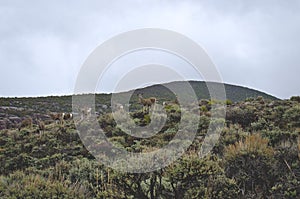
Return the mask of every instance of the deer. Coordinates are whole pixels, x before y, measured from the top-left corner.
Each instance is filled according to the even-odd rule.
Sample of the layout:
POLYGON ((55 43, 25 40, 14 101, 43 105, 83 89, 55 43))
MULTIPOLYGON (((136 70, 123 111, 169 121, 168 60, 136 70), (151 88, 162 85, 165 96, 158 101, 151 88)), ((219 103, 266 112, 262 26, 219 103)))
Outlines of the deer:
POLYGON ((62 113, 62 118, 65 120, 69 120, 73 118, 73 114, 71 113, 62 113))
POLYGON ((178 99, 177 95, 175 95, 175 99, 171 101, 163 101, 162 105, 165 107, 165 106, 170 105, 179 105, 180 104, 178 99))
POLYGON ((52 119, 53 120, 57 122, 55 123, 59 122, 62 123, 63 119, 63 113, 50 113, 49 115, 52 119))
POLYGON ((50 113, 49 115, 54 121, 59 122, 62 124, 64 121, 65 120, 69 120, 73 118, 73 114, 71 113, 50 113))
POLYGON ((23 128, 27 127, 32 128, 32 118, 28 117, 30 118, 26 118, 23 120, 22 121, 19 125, 18 128, 19 131, 23 128))
POLYGON ((38 127, 40 135, 40 138, 45 130, 45 123, 43 121, 39 120, 38 121, 38 127))
POLYGON ((90 118, 92 113, 92 108, 85 107, 80 110, 81 112, 81 120, 83 120, 85 118, 90 118))
POLYGON ((147 98, 143 98, 142 94, 140 94, 138 95, 139 99, 139 104, 140 102, 143 106, 143 110, 146 106, 146 110, 149 111, 149 109, 152 105, 156 103, 156 98, 154 97, 147 98))

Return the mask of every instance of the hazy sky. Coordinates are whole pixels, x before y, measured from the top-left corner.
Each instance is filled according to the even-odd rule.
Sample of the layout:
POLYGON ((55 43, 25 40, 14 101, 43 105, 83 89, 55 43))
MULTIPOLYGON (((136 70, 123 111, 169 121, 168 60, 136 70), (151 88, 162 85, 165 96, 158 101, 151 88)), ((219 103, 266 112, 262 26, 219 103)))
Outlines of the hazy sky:
MULTIPOLYGON (((287 1, 281 0, 248 1, 242 0, 210 1, 142 0, 126 0, 112 1, 97 0, 83 1, 67 0, 38 1, 28 0, 24 1, 0 0, 0 96, 30 96, 72 94, 76 78, 81 66, 90 53, 101 43, 118 34, 127 31, 140 28, 160 28, 172 30, 185 35, 197 42, 206 50, 218 69, 225 83, 241 85, 267 92, 280 98, 288 98, 293 95, 300 95, 300 1, 292 0, 287 1)), ((108 76, 114 77, 113 71, 108 76)), ((105 92, 110 88, 104 88, 105 92)))

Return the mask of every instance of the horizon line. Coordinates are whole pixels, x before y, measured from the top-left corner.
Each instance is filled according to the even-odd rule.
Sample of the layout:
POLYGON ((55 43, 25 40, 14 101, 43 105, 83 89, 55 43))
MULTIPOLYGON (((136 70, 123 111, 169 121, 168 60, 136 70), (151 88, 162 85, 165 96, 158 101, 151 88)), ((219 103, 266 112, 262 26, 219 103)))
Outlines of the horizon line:
MULTIPOLYGON (((55 94, 37 95, 33 95, 13 96, 0 96, 0 98, 37 98, 56 97, 66 97, 76 95, 87 95, 92 94, 101 95, 101 94, 105 95, 109 95, 113 94, 114 92, 107 92, 99 91, 101 92, 87 93, 73 93, 55 94)), ((278 99, 282 100, 282 99, 274 95, 264 91, 254 88, 249 87, 245 85, 239 85, 231 83, 225 82, 218 82, 210 81, 198 80, 191 79, 185 81, 192 82, 197 82, 214 83, 218 83, 226 85, 236 86, 248 89, 257 91, 274 97, 278 99)), ((172 83, 181 82, 185 82, 182 80, 178 80, 180 81, 173 81, 161 83, 154 83, 150 85, 140 88, 134 88, 117 92, 115 92, 115 94, 118 93, 122 93, 129 92, 135 90, 143 89, 154 86, 159 85, 167 84, 172 83)), ((291 97, 295 95, 290 96, 291 97)))

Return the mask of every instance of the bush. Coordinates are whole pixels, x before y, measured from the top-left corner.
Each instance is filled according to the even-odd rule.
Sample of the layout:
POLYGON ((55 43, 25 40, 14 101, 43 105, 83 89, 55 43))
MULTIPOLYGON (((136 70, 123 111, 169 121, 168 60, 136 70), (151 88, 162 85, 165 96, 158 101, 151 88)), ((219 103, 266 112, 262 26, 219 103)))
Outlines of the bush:
POLYGON ((273 157, 274 152, 273 148, 268 146, 268 140, 262 137, 258 134, 254 134, 246 137, 245 141, 239 141, 233 145, 229 145, 226 149, 225 157, 226 163, 225 167, 227 176, 236 180, 239 187, 242 192, 243 197, 266 198, 270 193, 270 188, 274 185, 274 181, 275 177, 273 172, 274 156, 273 157))
POLYGON ((293 128, 295 128, 300 127, 300 106, 298 105, 296 106, 294 106, 285 111, 284 115, 283 113, 283 117, 284 121, 288 124, 288 127, 293 128))
POLYGON ((0 176, 0 198, 39 198, 43 199, 44 198, 71 198, 69 199, 78 198, 85 198, 89 197, 90 193, 88 192, 86 188, 81 185, 77 184, 73 184, 68 181, 60 180, 54 180, 50 178, 46 178, 42 176, 33 174, 25 175, 22 171, 18 171, 7 176, 0 176))

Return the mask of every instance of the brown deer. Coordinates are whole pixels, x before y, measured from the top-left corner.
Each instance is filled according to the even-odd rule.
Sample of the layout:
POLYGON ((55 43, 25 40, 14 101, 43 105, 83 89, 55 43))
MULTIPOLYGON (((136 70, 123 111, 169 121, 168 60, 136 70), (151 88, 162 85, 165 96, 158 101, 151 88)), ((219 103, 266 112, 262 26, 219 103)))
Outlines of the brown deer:
POLYGON ((23 120, 22 121, 19 125, 18 128, 19 131, 23 128, 27 127, 32 128, 32 118, 28 117, 30 118, 26 118, 23 120))
POLYGON ((63 119, 63 113, 50 113, 49 115, 53 121, 54 120, 57 124, 58 122, 62 123, 63 119))
POLYGON ((157 99, 153 97, 147 98, 143 98, 142 94, 140 94, 138 95, 139 99, 139 104, 140 102, 143 106, 144 109, 145 107, 148 112, 149 110, 149 109, 154 103, 155 105, 156 100, 157 99))
POLYGON ((38 127, 40 135, 41 137, 44 132, 45 130, 45 123, 43 121, 39 120, 38 121, 38 127))

